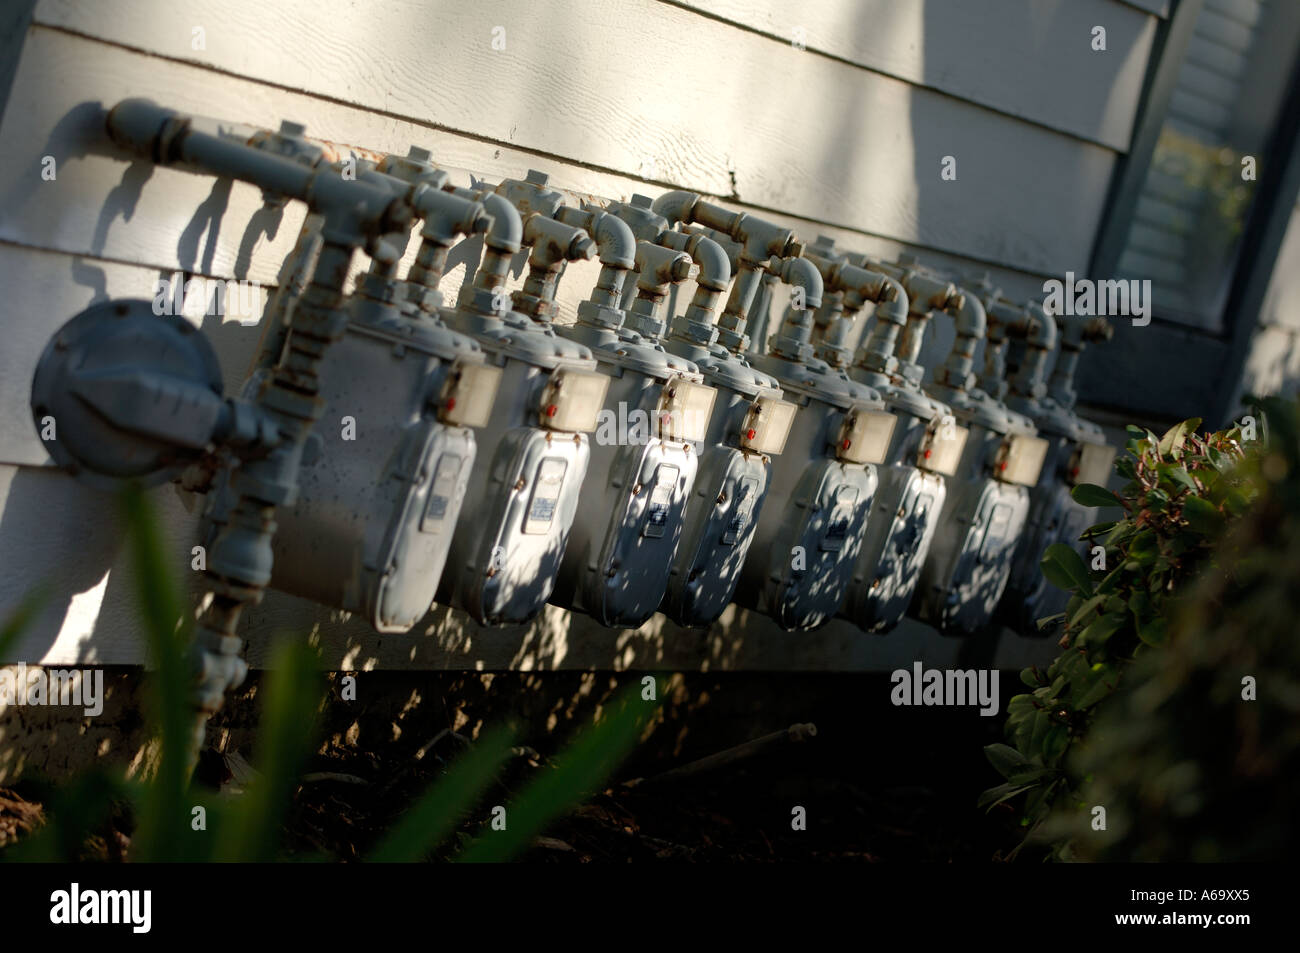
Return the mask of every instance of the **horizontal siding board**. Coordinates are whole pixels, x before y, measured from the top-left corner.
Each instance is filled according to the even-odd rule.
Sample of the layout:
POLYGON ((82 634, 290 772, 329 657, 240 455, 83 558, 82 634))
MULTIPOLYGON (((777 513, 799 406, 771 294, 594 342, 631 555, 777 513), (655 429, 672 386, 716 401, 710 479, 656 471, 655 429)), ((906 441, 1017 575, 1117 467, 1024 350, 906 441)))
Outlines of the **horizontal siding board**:
MULTIPOLYGON (((365 7, 365 13, 322 18, 307 0, 279 4, 195 2, 179 6, 129 2, 108 7, 71 0, 46 0, 37 10, 38 21, 281 86, 409 119, 606 171, 724 195, 764 208, 1030 271, 1062 272, 1085 263, 1115 159, 1113 150, 1071 138, 843 63, 816 57, 665 4, 634 0, 576 8, 553 3, 456 5, 455 28, 437 5, 395 2, 365 7), (676 62, 686 34, 699 72, 665 88, 660 71, 628 65, 676 62), (940 181, 940 161, 947 154, 962 159, 957 183, 940 181), (491 27, 508 23, 507 51, 489 49, 491 27), (190 49, 194 23, 221 24, 206 31, 206 51, 190 49), (300 42, 284 43, 290 22, 304 31, 300 42), (583 57, 555 56, 560 48, 586 50, 583 57)), ((151 60, 137 91, 160 95, 162 64, 151 60)), ((93 88, 95 62, 82 63, 83 88, 93 88)), ((216 105, 224 103, 221 80, 211 77, 216 105)))
POLYGON ((824 0, 792 7, 781 0, 670 0, 677 4, 793 44, 797 31, 806 48, 1007 113, 1123 151, 1127 149, 1157 21, 1142 11, 1107 0, 998 0, 971 4, 968 0, 929 0, 925 4, 904 0, 870 4, 855 0, 824 0), (1107 27, 1107 49, 1104 54, 1091 49, 1091 30, 1096 24, 1107 27))

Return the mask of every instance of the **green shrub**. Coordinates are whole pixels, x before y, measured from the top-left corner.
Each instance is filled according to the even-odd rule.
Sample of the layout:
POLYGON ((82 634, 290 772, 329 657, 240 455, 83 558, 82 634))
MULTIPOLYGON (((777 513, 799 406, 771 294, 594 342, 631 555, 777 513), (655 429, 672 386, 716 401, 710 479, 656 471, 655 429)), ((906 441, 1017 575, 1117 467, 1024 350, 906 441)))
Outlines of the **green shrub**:
POLYGON ((1053 836, 1071 838, 1080 859, 1203 862, 1291 860, 1300 842, 1295 810, 1300 801, 1300 645, 1295 626, 1296 593, 1300 590, 1300 425, 1295 404, 1265 402, 1270 434, 1268 451, 1253 458, 1247 469, 1262 491, 1248 513, 1229 528, 1214 558, 1218 570, 1199 579, 1172 621, 1168 649, 1137 659, 1116 696, 1101 711, 1072 768, 1084 781, 1080 810, 1061 810, 1051 823, 1053 836), (1088 823, 1096 806, 1106 809, 1105 830, 1088 823))
MULTIPOLYGON (((1061 631, 1061 653, 1045 671, 1035 666, 1020 673, 1030 692, 1013 697, 1008 704, 1006 730, 1010 743, 987 746, 986 756, 1006 781, 982 794, 979 804, 992 808, 1007 801, 1018 804, 1025 843, 1042 838, 1042 826, 1057 803, 1078 803, 1080 777, 1067 767, 1072 752, 1086 740, 1097 706, 1117 689, 1123 672, 1143 651, 1166 644, 1168 620, 1190 581, 1211 562, 1214 547, 1226 524, 1245 513, 1256 490, 1240 463, 1247 456, 1239 427, 1203 436, 1197 434, 1198 418, 1177 425, 1159 439, 1149 431, 1131 427, 1126 456, 1116 462, 1116 472, 1128 480, 1118 494, 1093 484, 1074 488, 1074 500, 1088 506, 1122 507, 1122 519, 1093 526, 1080 538, 1091 545, 1087 562, 1068 544, 1052 544, 1040 564, 1049 582, 1073 593, 1064 614, 1039 621, 1061 631)), ((1059 857, 1069 857, 1069 842, 1057 840, 1052 851, 1059 857)))

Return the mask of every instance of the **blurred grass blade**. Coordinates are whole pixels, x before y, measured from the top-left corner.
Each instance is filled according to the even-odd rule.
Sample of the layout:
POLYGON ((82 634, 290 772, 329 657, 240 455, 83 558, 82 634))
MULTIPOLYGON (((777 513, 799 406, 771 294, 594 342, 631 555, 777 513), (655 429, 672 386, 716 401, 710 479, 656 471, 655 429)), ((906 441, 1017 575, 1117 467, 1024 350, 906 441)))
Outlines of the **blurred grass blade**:
POLYGON ((583 732, 556 760, 555 769, 544 772, 518 795, 506 809, 506 830, 483 832, 457 859, 464 862, 504 862, 525 850, 550 822, 601 786, 636 744, 642 728, 658 707, 658 703, 642 701, 640 682, 625 688, 614 700, 601 720, 583 732))
POLYGON ((156 670, 146 681, 148 702, 160 732, 160 758, 141 807, 141 829, 136 833, 134 860, 172 861, 186 858, 186 834, 189 830, 190 809, 186 795, 193 755, 193 709, 190 698, 194 680, 187 657, 191 635, 190 619, 167 561, 165 549, 150 502, 138 485, 124 490, 123 501, 135 583, 149 654, 156 670))
POLYGON ((421 861, 454 830, 459 819, 479 801, 497 775, 511 751, 511 731, 498 727, 480 739, 454 762, 445 776, 433 785, 403 817, 367 859, 372 862, 389 863, 407 863, 421 861))
POLYGON ((229 820, 230 837, 223 838, 225 848, 219 856, 220 860, 239 862, 268 862, 276 859, 279 851, 284 820, 304 766, 316 747, 319 706, 324 696, 315 651, 299 640, 285 641, 274 652, 266 679, 265 700, 261 714, 255 761, 258 776, 234 805, 229 820))

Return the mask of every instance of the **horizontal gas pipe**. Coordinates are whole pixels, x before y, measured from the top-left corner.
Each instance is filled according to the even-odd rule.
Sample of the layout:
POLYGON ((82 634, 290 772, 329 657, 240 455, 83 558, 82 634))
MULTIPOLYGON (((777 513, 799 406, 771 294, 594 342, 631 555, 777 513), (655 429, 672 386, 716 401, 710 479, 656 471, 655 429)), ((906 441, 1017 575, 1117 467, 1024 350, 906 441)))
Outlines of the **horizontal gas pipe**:
POLYGON ((355 249, 411 223, 411 210, 386 188, 359 180, 349 180, 240 143, 193 131, 187 118, 148 101, 139 99, 120 102, 108 115, 107 132, 117 145, 157 163, 248 182, 268 192, 302 200, 322 216, 321 247, 310 282, 292 314, 293 333, 283 360, 275 366, 255 397, 259 409, 279 428, 281 443, 264 456, 248 459, 232 473, 231 484, 238 497, 227 524, 210 549, 205 574, 213 596, 197 622, 193 652, 197 679, 194 703, 198 716, 189 756, 192 764, 201 746, 208 716, 221 708, 226 691, 241 684, 247 671, 236 629, 244 606, 258 602, 271 577, 276 508, 295 497, 303 447, 324 406, 318 396, 318 374, 324 354, 345 330, 344 285, 355 249))
MULTIPOLYGON (((739 262, 728 301, 718 322, 719 338, 729 350, 743 349, 749 311, 761 283, 763 272, 771 258, 797 259, 803 249, 790 231, 775 224, 745 213, 733 212, 706 201, 698 194, 680 190, 663 193, 654 201, 652 209, 672 223, 699 224, 725 234, 740 244, 739 262)), ((820 274, 814 279, 820 287, 820 274)))

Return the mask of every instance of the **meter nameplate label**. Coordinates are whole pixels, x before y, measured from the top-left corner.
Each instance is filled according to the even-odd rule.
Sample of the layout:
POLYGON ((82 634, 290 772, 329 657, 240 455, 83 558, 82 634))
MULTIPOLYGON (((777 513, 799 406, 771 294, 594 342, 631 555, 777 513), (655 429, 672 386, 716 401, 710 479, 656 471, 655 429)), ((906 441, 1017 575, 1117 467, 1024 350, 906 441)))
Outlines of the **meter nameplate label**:
POLYGON ((835 502, 828 520, 826 532, 819 545, 823 551, 836 552, 840 551, 845 543, 859 493, 857 487, 843 486, 836 491, 835 502))
POLYGON ((675 485, 679 474, 677 466, 661 465, 656 469, 656 480, 647 506, 642 529, 642 535, 649 538, 663 538, 670 513, 675 485))
POLYGON ((734 546, 745 529, 752 513, 757 492, 758 482, 755 477, 745 477, 739 484, 734 505, 721 539, 723 545, 734 546))
POLYGON ((449 511, 456 494, 457 485, 463 460, 460 455, 446 451, 439 457, 429 491, 426 506, 420 525, 420 532, 436 534, 442 531, 449 511))
POLYGON ((551 457, 542 460, 538 466, 533 482, 532 492, 525 518, 523 529, 524 534, 542 534, 548 532, 558 508, 558 503, 563 487, 568 464, 564 459, 551 457))

